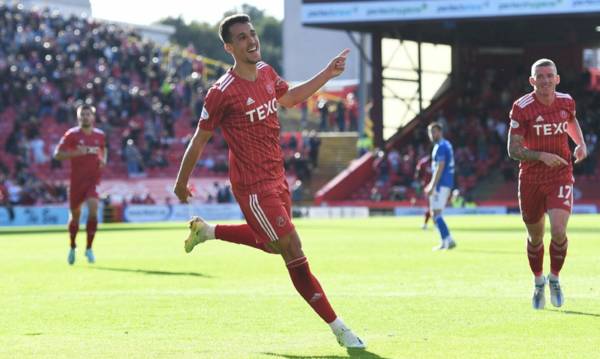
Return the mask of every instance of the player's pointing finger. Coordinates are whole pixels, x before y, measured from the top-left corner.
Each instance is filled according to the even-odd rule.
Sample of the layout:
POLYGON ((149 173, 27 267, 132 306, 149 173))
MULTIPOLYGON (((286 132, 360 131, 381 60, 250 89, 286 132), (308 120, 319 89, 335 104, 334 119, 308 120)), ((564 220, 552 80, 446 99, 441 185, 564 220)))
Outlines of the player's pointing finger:
POLYGON ((337 57, 341 57, 346 58, 348 55, 350 51, 350 50, 351 49, 347 48, 345 49, 341 52, 341 53, 336 56, 337 57))

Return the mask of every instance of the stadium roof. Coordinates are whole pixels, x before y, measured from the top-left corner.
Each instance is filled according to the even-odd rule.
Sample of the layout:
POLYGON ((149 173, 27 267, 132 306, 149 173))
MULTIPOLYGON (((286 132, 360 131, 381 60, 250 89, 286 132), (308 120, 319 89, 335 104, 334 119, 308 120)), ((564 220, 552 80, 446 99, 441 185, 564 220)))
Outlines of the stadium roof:
POLYGON ((438 43, 452 44, 458 40, 473 44, 493 46, 512 45, 522 45, 526 43, 551 43, 600 39, 600 33, 596 29, 600 24, 600 0, 495 0, 442 0, 400 1, 396 0, 378 1, 303 0, 303 24, 307 26, 372 33, 380 32, 383 36, 438 43))

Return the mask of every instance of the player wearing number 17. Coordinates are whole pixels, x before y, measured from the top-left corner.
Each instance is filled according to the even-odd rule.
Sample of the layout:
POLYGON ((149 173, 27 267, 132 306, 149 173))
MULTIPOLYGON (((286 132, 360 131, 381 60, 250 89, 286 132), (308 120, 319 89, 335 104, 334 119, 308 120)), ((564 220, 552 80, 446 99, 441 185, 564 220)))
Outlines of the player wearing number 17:
POLYGON ((532 65, 529 81, 534 91, 516 100, 510 113, 510 127, 508 143, 508 152, 510 157, 520 162, 519 184, 518 195, 522 217, 528 231, 527 252, 530 267, 534 275, 534 290, 532 302, 533 309, 543 309, 545 305, 545 284, 549 284, 552 305, 556 307, 562 306, 564 298, 559 281, 559 274, 566 257, 568 243, 566 229, 573 204, 573 191, 574 177, 568 138, 572 139, 576 145, 574 153, 575 163, 581 162, 587 155, 587 150, 583 135, 576 117, 575 102, 569 94, 557 92, 556 87, 560 81, 555 63, 548 59, 540 59, 532 65), (543 274, 545 212, 548 213, 551 230, 551 240, 549 248, 551 270, 546 279, 543 274))

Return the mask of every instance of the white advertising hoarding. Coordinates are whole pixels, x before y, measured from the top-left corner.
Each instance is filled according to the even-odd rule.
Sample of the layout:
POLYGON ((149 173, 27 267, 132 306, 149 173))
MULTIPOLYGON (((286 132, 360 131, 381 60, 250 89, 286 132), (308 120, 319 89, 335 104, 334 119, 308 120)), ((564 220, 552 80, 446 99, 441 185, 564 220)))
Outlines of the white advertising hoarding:
POLYGON ((527 16, 570 14, 585 14, 600 12, 600 0, 467 0, 408 0, 406 1, 375 1, 319 2, 303 3, 302 10, 302 23, 307 24, 317 24, 357 22, 412 21, 427 20, 460 19, 494 17, 527 16))

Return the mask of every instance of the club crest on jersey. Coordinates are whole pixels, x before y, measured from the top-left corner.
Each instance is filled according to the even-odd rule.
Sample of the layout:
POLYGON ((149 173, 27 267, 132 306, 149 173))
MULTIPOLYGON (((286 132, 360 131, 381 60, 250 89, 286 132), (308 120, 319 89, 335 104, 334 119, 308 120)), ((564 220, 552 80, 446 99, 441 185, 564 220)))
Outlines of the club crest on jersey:
POLYGON ((536 132, 536 135, 539 136, 543 135, 544 136, 564 134, 567 133, 567 128, 568 122, 562 122, 560 123, 554 123, 538 124, 532 125, 536 132))
POLYGON ((277 100, 274 98, 257 107, 250 111, 248 111, 244 114, 248 115, 250 122, 254 122, 256 120, 264 120, 270 115, 277 113, 277 100))
POLYGON ((515 120, 511 120, 510 122, 510 126, 511 128, 515 128, 515 129, 519 127, 519 123, 515 120))
POLYGON ((561 110, 560 113, 560 117, 563 119, 567 119, 568 115, 567 111, 563 110, 561 110))
POLYGON ((284 218, 281 216, 277 216, 276 221, 276 223, 278 227, 282 227, 284 226, 286 222, 285 218, 284 218))
POLYGON ((206 108, 207 107, 203 107, 200 118, 200 121, 209 119, 209 114, 206 108))
POLYGON ((269 94, 272 95, 274 94, 274 90, 272 85, 271 84, 267 84, 269 85, 266 85, 266 89, 269 94))

